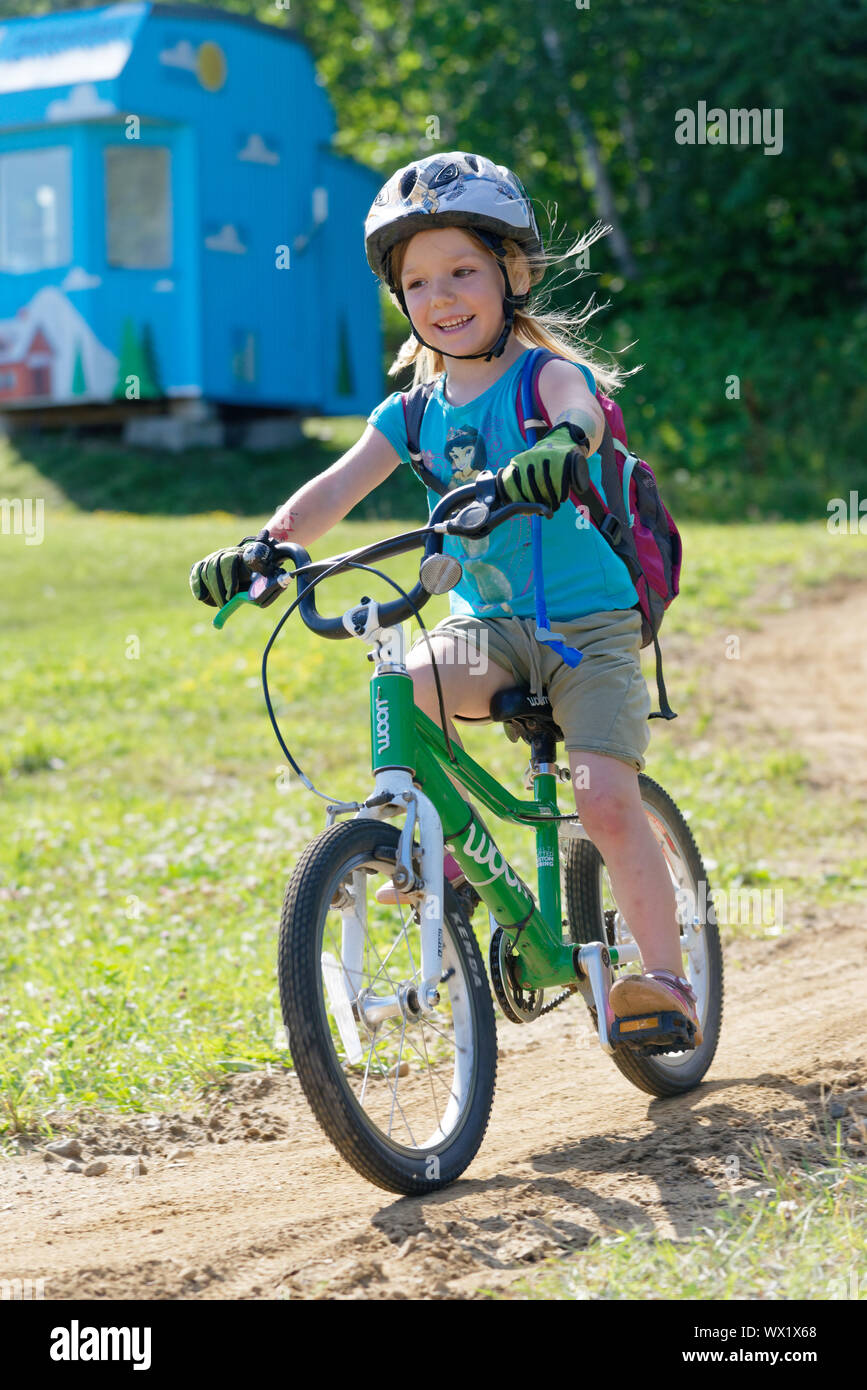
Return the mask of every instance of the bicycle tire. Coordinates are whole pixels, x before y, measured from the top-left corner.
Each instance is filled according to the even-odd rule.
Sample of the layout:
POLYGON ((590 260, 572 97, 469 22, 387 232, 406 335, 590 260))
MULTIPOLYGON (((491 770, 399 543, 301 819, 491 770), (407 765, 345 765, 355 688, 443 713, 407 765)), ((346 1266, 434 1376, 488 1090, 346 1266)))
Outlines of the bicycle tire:
MULTIPOLYGON (((721 1027, 724 991, 722 951, 715 916, 708 906, 713 901, 699 849, 684 817, 669 794, 654 780, 640 773, 639 785, 642 801, 650 817, 663 825, 674 844, 676 853, 693 883, 707 983, 699 1000, 703 1041, 693 1052, 646 1057, 619 1046, 611 1058, 624 1076, 640 1089, 659 1098, 682 1094, 699 1085, 714 1059, 721 1027), (699 885, 706 884, 703 904, 699 885)), ((615 946, 605 915, 605 868, 600 853, 590 841, 569 840, 563 856, 565 897, 570 939, 578 945, 598 941, 615 946)), ((696 960, 690 955, 684 973, 696 987, 696 960)))
MULTIPOLYGON (((436 1010, 437 1041, 420 1045, 404 1019, 397 1065, 390 1070, 386 1064, 394 1049, 379 1055, 380 1042, 371 1042, 362 1086, 359 1063, 349 1064, 341 1037, 335 1039, 334 1008, 323 973, 323 942, 336 940, 333 920, 341 910, 332 905, 351 891, 356 912, 358 884, 365 887, 365 914, 374 900, 373 926, 365 915, 365 947, 381 961, 376 933, 390 930, 376 925, 385 912, 366 891, 371 879, 390 877, 396 858, 399 835, 397 826, 370 819, 355 819, 328 828, 307 846, 288 884, 280 923, 278 965, 281 1006, 291 1054, 304 1094, 323 1132, 349 1164, 366 1179, 385 1190, 416 1195, 437 1191, 455 1181, 476 1156, 487 1128, 496 1084, 497 1042, 492 1000, 479 948, 463 909, 447 881, 444 887, 442 1010, 436 1010), (427 1060, 434 1117, 440 1095, 433 1078, 449 1087, 444 1114, 425 1142, 418 1142, 405 1113, 406 1097, 425 1069, 417 1061, 422 1055, 427 1060), (391 1112, 399 1108, 412 1142, 401 1142, 372 1117, 374 1105, 387 1108, 392 1075, 394 1090, 391 1112), (452 1080, 447 1056, 442 1075, 430 1059, 447 1050, 450 1026, 455 1038, 452 1080), (402 1064, 405 1035, 416 1039, 410 1045, 418 1056, 402 1064), (397 1095, 405 1081, 404 1101, 398 1106, 397 1095)), ((385 960, 413 959, 412 944, 405 924, 385 960)), ((359 1038, 368 1039, 354 999, 353 1008, 359 1038)), ((350 979, 343 955, 333 961, 341 978, 350 979)), ((412 1026, 420 1030, 431 1025, 413 1018, 412 1026)), ((403 920, 404 908, 390 909, 403 920)), ((424 1100, 418 1089, 413 1103, 424 1100)))

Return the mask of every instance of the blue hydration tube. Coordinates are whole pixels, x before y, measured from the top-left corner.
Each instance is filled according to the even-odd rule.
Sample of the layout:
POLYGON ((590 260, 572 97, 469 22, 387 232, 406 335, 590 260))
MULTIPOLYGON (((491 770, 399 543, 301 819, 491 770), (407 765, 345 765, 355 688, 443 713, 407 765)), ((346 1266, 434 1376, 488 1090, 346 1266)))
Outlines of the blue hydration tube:
MULTIPOLYGON (((536 623, 535 638, 556 652, 569 667, 576 668, 584 656, 582 652, 566 643, 564 634, 550 631, 544 591, 542 547, 541 517, 535 514, 531 519, 531 538, 535 596, 536 623)), ((521 375, 521 406, 529 447, 537 443, 537 430, 525 422, 535 417, 534 404, 529 391, 535 352, 530 352, 521 375)))

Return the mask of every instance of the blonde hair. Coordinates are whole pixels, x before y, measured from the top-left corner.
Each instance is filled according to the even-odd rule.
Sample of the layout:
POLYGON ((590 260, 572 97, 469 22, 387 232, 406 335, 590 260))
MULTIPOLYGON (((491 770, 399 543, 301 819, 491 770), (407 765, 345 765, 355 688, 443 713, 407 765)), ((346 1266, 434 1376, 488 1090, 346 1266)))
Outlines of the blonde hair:
MULTIPOLYGON (((525 309, 515 309, 512 331, 527 347, 543 347, 591 369, 598 387, 609 396, 621 386, 625 377, 640 369, 624 370, 617 362, 603 361, 584 335, 584 328, 602 306, 595 305, 592 296, 580 310, 553 310, 547 307, 549 301, 531 300, 525 309)), ((612 229, 598 222, 566 251, 559 254, 549 249, 530 255, 514 240, 504 237, 505 261, 511 286, 519 284, 522 271, 526 273, 531 287, 539 284, 551 266, 577 257, 612 229)), ((425 347, 411 333, 401 346, 388 372, 390 376, 399 374, 414 364, 413 386, 432 380, 448 368, 441 352, 425 347)), ((396 244, 392 251, 391 268, 393 281, 398 284, 411 237, 396 244)), ((490 250, 469 227, 458 227, 490 256, 490 250)), ((389 290, 391 299, 399 307, 397 297, 389 290)))

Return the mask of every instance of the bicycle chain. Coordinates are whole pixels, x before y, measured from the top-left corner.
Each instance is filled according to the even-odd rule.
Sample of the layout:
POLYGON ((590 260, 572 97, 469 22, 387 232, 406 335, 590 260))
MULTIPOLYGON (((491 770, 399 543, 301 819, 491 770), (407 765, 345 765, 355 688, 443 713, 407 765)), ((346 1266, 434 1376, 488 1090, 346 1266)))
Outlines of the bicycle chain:
POLYGON ((575 989, 566 989, 559 995, 548 1003, 543 1005, 538 1016, 541 1017, 557 1008, 569 999, 573 998, 578 991, 575 989))

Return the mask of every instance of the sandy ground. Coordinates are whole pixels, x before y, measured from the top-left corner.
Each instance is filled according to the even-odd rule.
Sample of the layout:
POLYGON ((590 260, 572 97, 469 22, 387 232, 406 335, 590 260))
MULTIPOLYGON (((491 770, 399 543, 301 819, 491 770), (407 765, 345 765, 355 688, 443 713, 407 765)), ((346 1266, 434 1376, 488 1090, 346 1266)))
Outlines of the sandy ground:
MULTIPOLYGON (((786 1161, 815 1158, 840 1113, 852 1155, 867 1158, 863 1095, 867 1082, 867 962, 862 911, 838 909, 806 912, 774 940, 739 940, 726 951, 726 1010, 719 1052, 704 1084, 687 1097, 659 1102, 634 1089, 591 1041, 583 1005, 577 1000, 526 1028, 500 1023, 501 1059, 493 1117, 480 1154, 460 1182, 432 1198, 398 1199, 370 1186, 343 1163, 321 1134, 291 1073, 237 1077, 219 1100, 185 1115, 128 1119, 92 1117, 81 1125, 82 1164, 102 1158, 106 1171, 89 1177, 35 1151, 0 1166, 0 1279, 44 1277, 47 1298, 466 1297, 528 1277, 549 1257, 579 1251, 594 1234, 640 1228, 684 1237, 711 1218, 720 1192, 761 1186, 753 1147, 772 1149, 786 1161)), ((798 608, 769 618, 759 630, 742 633, 740 659, 721 660, 723 636, 708 638, 716 704, 732 728, 807 753, 810 780, 823 787, 838 783, 847 799, 867 800, 867 732, 864 721, 867 598, 862 587, 839 585, 798 608)))

